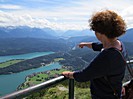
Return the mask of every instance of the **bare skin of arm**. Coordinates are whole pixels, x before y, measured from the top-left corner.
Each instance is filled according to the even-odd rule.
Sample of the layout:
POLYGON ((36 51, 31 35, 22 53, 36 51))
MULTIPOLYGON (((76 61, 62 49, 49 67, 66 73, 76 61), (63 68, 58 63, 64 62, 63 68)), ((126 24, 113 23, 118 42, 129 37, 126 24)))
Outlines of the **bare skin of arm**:
POLYGON ((92 42, 82 42, 78 45, 81 49, 82 48, 85 46, 89 48, 92 48, 92 42))

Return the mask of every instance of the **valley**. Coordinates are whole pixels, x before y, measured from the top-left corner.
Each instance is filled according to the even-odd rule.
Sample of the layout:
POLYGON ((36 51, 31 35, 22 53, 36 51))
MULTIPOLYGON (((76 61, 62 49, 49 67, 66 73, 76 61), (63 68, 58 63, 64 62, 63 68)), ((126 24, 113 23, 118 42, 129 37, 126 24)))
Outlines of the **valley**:
MULTIPOLYGON (((86 67, 90 62, 99 52, 94 52, 93 50, 86 48, 81 49, 76 46, 81 42, 98 42, 98 40, 90 33, 89 37, 87 34, 82 35, 79 33, 83 33, 88 31, 89 30, 77 31, 69 31, 63 32, 63 35, 59 34, 55 31, 48 28, 42 29, 31 28, 23 27, 18 27, 20 28, 10 29, 9 28, 5 31, 6 28, 0 28, 0 81, 1 81, 0 85, 2 85, 1 88, 5 89, 5 94, 0 91, 2 95, 15 91, 17 88, 20 89, 26 88, 32 85, 38 84, 51 78, 59 76, 59 75, 62 71, 69 70, 73 71, 78 70, 79 70, 86 67), (31 56, 31 58, 13 58, 23 54, 28 56, 26 57, 31 56), (13 82, 14 79, 15 83, 10 83, 12 87, 10 88, 6 88, 8 82, 5 81, 9 80, 13 82), (32 57, 32 55, 35 56, 31 53, 34 53, 39 54, 35 57, 32 57), (41 55, 44 52, 52 52, 52 53, 41 55), (6 58, 8 58, 8 60, 4 61, 2 60, 6 58), (8 56, 13 56, 12 58, 6 57, 8 56)), ((132 58, 133 56, 133 41, 128 39, 127 38, 127 37, 133 35, 129 32, 132 32, 132 28, 131 30, 127 31, 126 37, 123 37, 119 38, 125 45, 128 52, 130 58, 132 58)), ((66 87, 68 87, 64 83, 60 86, 66 87)), ((79 91, 77 82, 76 81, 77 87, 75 88, 79 91)), ((46 93, 47 93, 52 89, 47 89, 46 93)), ((89 91, 86 89, 84 89, 84 92, 89 91)), ((64 93, 62 95, 67 93, 62 92, 64 93)), ((83 88, 82 86, 80 89, 83 88)), ((76 94, 80 92, 75 92, 77 93, 76 94)), ((76 95, 79 97, 81 96, 76 95)), ((85 86, 84 83, 83 86, 85 86)))

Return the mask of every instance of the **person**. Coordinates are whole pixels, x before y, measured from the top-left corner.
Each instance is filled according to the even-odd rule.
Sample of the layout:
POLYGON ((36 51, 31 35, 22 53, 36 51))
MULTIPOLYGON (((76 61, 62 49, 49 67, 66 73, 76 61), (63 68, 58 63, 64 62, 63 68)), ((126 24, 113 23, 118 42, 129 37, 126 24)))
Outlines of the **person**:
POLYGON ((83 82, 90 81, 90 87, 91 95, 92 99, 120 99, 121 97, 122 85, 122 81, 124 77, 126 64, 125 58, 126 54, 126 51, 123 43, 117 38, 119 37, 124 34, 125 34, 126 30, 126 24, 122 17, 115 12, 110 10, 104 10, 102 11, 96 12, 91 18, 89 21, 89 23, 90 29, 94 31, 97 38, 100 42, 101 43, 85 42, 81 42, 79 45, 80 48, 82 48, 86 46, 93 49, 95 51, 100 51, 100 52, 90 63, 87 67, 81 70, 77 71, 69 72, 71 71, 65 71, 61 73, 67 78, 74 79, 79 82, 83 82))

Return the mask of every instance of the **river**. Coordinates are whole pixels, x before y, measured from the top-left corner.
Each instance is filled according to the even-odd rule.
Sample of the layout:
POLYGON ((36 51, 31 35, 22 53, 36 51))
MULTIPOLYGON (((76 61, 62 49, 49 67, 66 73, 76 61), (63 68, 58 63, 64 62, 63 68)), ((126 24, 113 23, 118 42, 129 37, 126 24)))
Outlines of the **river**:
MULTIPOLYGON (((46 65, 46 66, 34 69, 27 70, 22 72, 10 74, 8 75, 0 75, 0 96, 8 94, 15 91, 19 85, 25 81, 25 77, 30 74, 44 71, 51 70, 57 68, 61 68, 61 65, 58 63, 51 63, 53 64, 46 65)), ((0 59, 2 59, 2 58, 4 59, 0 62, 4 62, 5 61, 4 58, 2 57, 7 57, 5 58, 7 62, 7 60, 16 59, 29 59, 41 56, 46 55, 53 53, 54 52, 38 52, 36 53, 32 53, 19 55, 7 56, 1 56, 0 59), (17 58, 12 57, 14 56, 17 58)))

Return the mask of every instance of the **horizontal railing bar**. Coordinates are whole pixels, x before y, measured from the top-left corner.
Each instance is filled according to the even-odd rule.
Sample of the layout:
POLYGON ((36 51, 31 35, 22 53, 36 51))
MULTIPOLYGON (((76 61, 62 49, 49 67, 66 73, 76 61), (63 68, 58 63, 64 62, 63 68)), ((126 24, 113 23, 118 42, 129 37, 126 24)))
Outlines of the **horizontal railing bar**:
POLYGON ((128 84, 132 81, 128 81, 124 83, 123 82, 123 86, 129 85, 128 84))
POLYGON ((130 61, 125 61, 128 63, 133 63, 133 60, 128 60, 130 61))
POLYGON ((59 76, 59 77, 52 79, 37 85, 33 86, 30 87, 19 91, 14 92, 10 94, 6 95, 2 97, 0 97, 0 99, 15 99, 15 98, 19 99, 23 97, 27 96, 32 93, 35 92, 37 92, 38 91, 46 88, 56 84, 62 81, 66 80, 67 79, 63 76, 59 76))

